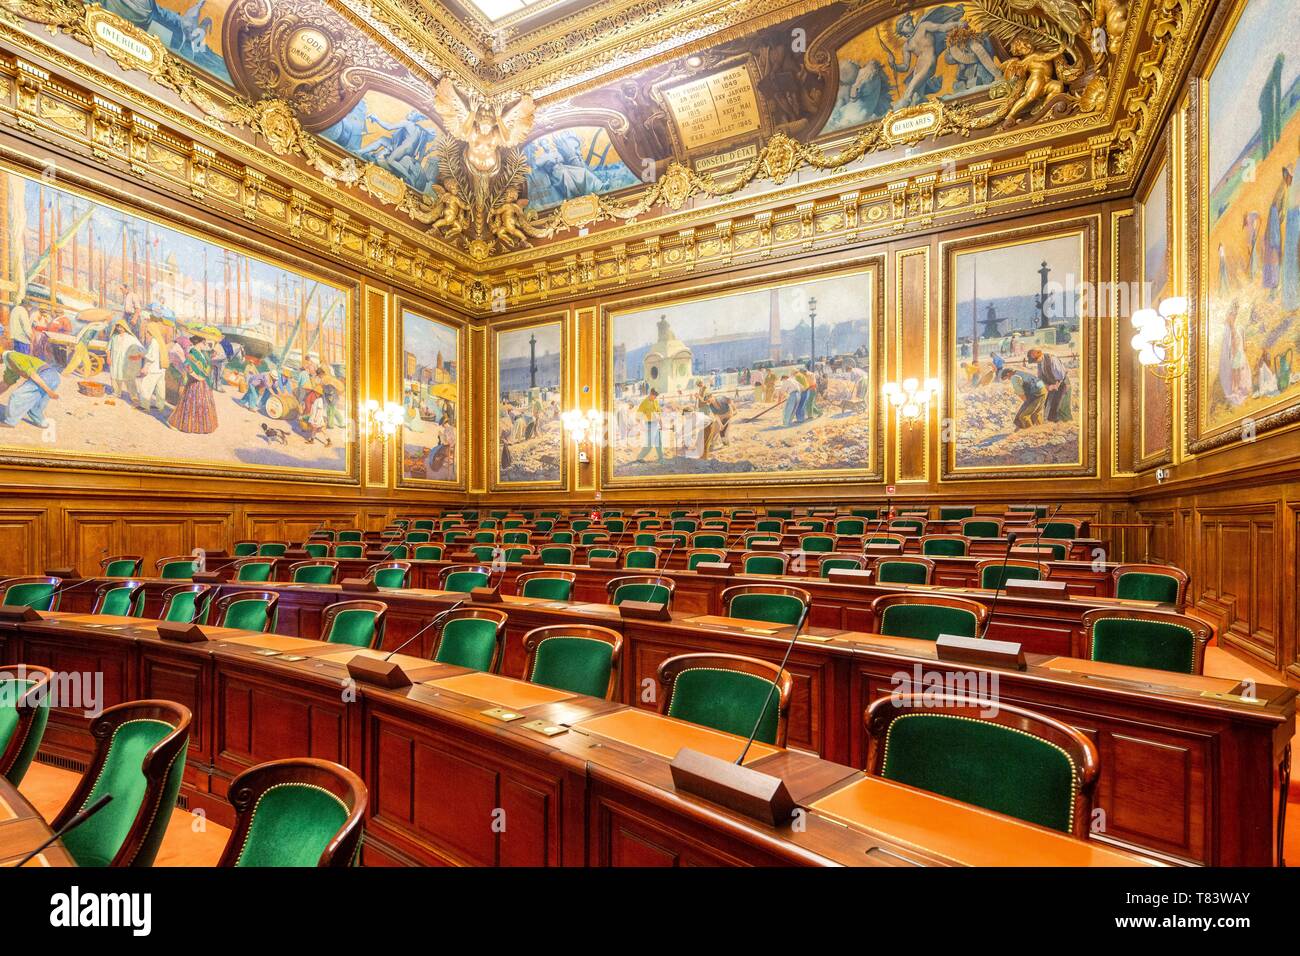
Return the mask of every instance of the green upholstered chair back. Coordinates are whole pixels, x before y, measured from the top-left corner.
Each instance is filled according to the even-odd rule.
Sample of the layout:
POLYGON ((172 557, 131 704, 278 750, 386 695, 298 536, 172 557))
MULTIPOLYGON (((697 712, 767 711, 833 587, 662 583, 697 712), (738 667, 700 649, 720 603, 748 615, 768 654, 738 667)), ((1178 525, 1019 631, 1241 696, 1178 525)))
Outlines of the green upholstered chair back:
POLYGON ((28 607, 41 611, 57 610, 60 597, 56 592, 60 584, 59 579, 41 577, 37 578, 17 578, 0 582, 0 603, 18 607, 28 607))
POLYGON ((625 556, 624 567, 631 569, 655 569, 658 565, 658 553, 652 550, 630 550, 625 556))
POLYGON ((793 510, 780 508, 767 508, 765 514, 771 518, 784 519, 791 519, 793 516, 793 510))
POLYGON ((679 519, 672 522, 672 530, 680 532, 693 533, 697 532, 699 528, 699 522, 693 519, 679 519))
POLYGON ((444 549, 442 545, 428 544, 423 544, 417 546, 414 550, 414 560, 441 560, 444 553, 444 549))
POLYGON ((827 521, 823 519, 806 518, 797 523, 810 532, 821 533, 826 531, 827 525, 827 521))
POLYGON ((999 537, 1001 533, 1001 522, 993 520, 968 519, 962 522, 961 533, 965 536, 971 538, 992 538, 999 537))
POLYGON ((921 539, 921 554, 925 556, 965 556, 968 552, 968 544, 965 539, 954 537, 937 537, 926 536, 921 539))
POLYGON ((462 541, 468 540, 470 537, 469 533, 464 531, 449 531, 443 534, 443 542, 448 545, 452 545, 462 541))
POLYGON ((0 774, 11 784, 16 786, 20 783, 35 757, 47 726, 49 713, 49 683, 53 676, 49 669, 32 665, 7 665, 0 668, 0 774))
MULTIPOLYGON (((746 738, 758 727, 755 740, 772 745, 780 743, 778 733, 781 696, 773 687, 773 681, 745 671, 706 665, 702 662, 699 666, 686 665, 675 671, 666 713, 670 716, 746 738)), ((715 655, 697 655, 702 658, 715 655)))
POLYGON ((940 507, 939 512, 939 518, 943 521, 956 521, 965 519, 974 515, 974 507, 940 507))
POLYGON ((348 819, 348 809, 340 798, 316 786, 307 784, 283 783, 271 787, 261 794, 255 806, 246 840, 233 865, 239 867, 315 867, 333 838, 348 819))
POLYGON ((672 589, 668 583, 644 582, 625 583, 621 584, 614 580, 610 596, 610 603, 617 606, 627 601, 634 601, 660 604, 671 602, 672 594, 672 589))
POLYGON ((883 559, 878 560, 875 566, 877 583, 886 584, 929 584, 932 569, 928 566, 919 561, 900 559, 883 559))
POLYGON ((1079 771, 1068 752, 1055 743, 1018 728, 956 714, 916 711, 896 716, 885 731, 880 776, 1066 833, 1074 832, 1079 771))
POLYGON ((944 604, 921 601, 911 601, 883 605, 876 615, 876 630, 884 635, 934 641, 942 634, 969 637, 977 636, 980 615, 973 610, 944 604))
POLYGON ((113 797, 100 811, 64 835, 63 845, 80 866, 147 866, 152 864, 174 808, 183 773, 189 735, 190 711, 180 705, 164 701, 136 701, 109 708, 92 724, 92 735, 98 742, 95 757, 74 794, 53 823, 56 829, 106 793, 113 797))
POLYGON ((339 602, 326 608, 323 614, 322 625, 323 638, 325 642, 373 649, 381 646, 385 627, 386 607, 382 602, 368 601, 339 602))
POLYGON ((846 555, 844 556, 829 556, 821 560, 819 566, 819 575, 823 578, 829 578, 831 570, 861 570, 865 561, 856 556, 846 555))
POLYGON ((559 545, 572 545, 574 542, 574 533, 567 531, 553 532, 551 538, 551 543, 559 545))
POLYGON ((497 666, 504 629, 504 615, 500 612, 485 613, 486 609, 472 609, 467 613, 455 612, 444 621, 436 650, 433 657, 434 661, 468 668, 476 671, 491 672, 497 666))
POLYGON ((282 557, 287 550, 287 544, 278 542, 267 542, 259 545, 257 552, 257 556, 268 557, 282 557))
POLYGON ((724 513, 722 510, 714 509, 705 509, 701 511, 701 519, 711 519, 724 517, 724 513))
POLYGON ((504 560, 509 564, 513 564, 522 562, 526 556, 530 555, 534 552, 531 547, 511 547, 504 550, 504 560))
POLYGON ((240 582, 251 582, 264 583, 271 580, 274 569, 274 561, 254 561, 245 563, 241 562, 238 566, 235 581, 240 582))
POLYGON ((394 567, 377 567, 371 570, 371 576, 376 586, 380 588, 399 589, 406 588, 409 575, 409 567, 402 566, 394 567))
MULTIPOLYGON (((433 520, 425 519, 420 519, 413 522, 412 529, 416 531, 432 531, 435 527, 435 523, 433 520)), ((423 540, 429 540, 428 538, 423 540)))
POLYGON ((649 532, 639 533, 633 536, 633 545, 639 547, 653 547, 658 539, 657 534, 649 532))
POLYGON ((587 519, 575 519, 570 522, 570 526, 573 532, 580 533, 586 530, 591 526, 592 522, 587 519))
POLYGON ((834 531, 837 535, 853 537, 859 537, 866 533, 866 522, 860 518, 838 519, 834 525, 834 531))
POLYGON ((580 543, 584 545, 603 544, 607 543, 611 540, 609 534, 605 532, 595 532, 590 531, 582 533, 580 539, 580 543))
POLYGON ((364 557, 364 546, 359 544, 337 544, 334 548, 334 557, 340 559, 358 559, 364 557))
POLYGON ((216 626, 271 633, 275 628, 275 608, 277 599, 277 595, 268 595, 263 592, 251 592, 230 595, 221 599, 216 606, 216 626))
POLYGON ((889 527, 892 530, 909 531, 919 531, 923 530, 925 526, 925 522, 920 519, 897 519, 890 522, 889 527))
POLYGON ((698 549, 702 548, 717 549, 725 548, 728 539, 724 534, 698 533, 692 539, 691 547, 698 549))
POLYGON ((497 536, 494 531, 479 531, 474 534, 473 538, 474 542, 482 544, 492 544, 496 542, 497 536))
POLYGON ((554 527, 554 520, 543 519, 536 521, 534 527, 536 532, 540 535, 549 535, 552 531, 554 527))
POLYGON ((305 563, 294 568, 291 574, 291 583, 318 584, 333 584, 337 569, 335 564, 317 564, 305 563))
POLYGON ((392 545, 388 546, 384 549, 388 558, 392 560, 407 560, 410 556, 410 547, 404 544, 392 545))
POLYGON ((344 530, 338 532, 337 539, 338 542, 353 542, 355 543, 363 541, 363 532, 359 530, 344 530))
POLYGON ((1078 525, 1072 521, 1049 521, 1042 524, 1042 536, 1048 538, 1073 539, 1079 535, 1078 525))
POLYGON ((329 556, 331 545, 325 542, 309 542, 304 545, 304 550, 311 558, 324 558, 329 556))
POLYGON ((236 543, 232 551, 233 557, 241 557, 254 556, 257 554, 259 545, 254 541, 242 541, 236 543))
POLYGON ((495 545, 479 545, 469 549, 469 553, 473 554, 476 560, 486 563, 490 563, 496 558, 497 552, 495 545))
POLYGON ((503 533, 502 539, 502 543, 507 545, 511 544, 522 545, 527 545, 530 540, 530 536, 528 532, 514 531, 503 533))
POLYGON ((589 549, 587 553, 588 559, 600 559, 617 558, 619 554, 618 548, 606 546, 596 546, 589 549))
POLYGON ((783 533, 784 529, 784 521, 775 519, 764 519, 756 522, 755 529, 757 532, 778 533, 783 533))
POLYGON ((1045 577, 1044 569, 1033 565, 1008 564, 1004 565, 999 561, 988 564, 980 569, 980 587, 986 589, 996 589, 1005 587, 1007 580, 1039 580, 1045 577))
POLYGON ((1204 649, 1212 634, 1211 626, 1196 618, 1170 612, 1109 609, 1095 609, 1084 614, 1083 623, 1088 658, 1098 661, 1189 674, 1200 674, 1203 669, 1204 649))
POLYGON ((556 626, 535 629, 525 636, 525 646, 529 652, 527 679, 532 683, 599 698, 607 698, 612 690, 614 669, 622 639, 616 633, 597 628, 556 626), (592 635, 603 631, 601 638, 592 635))
POLYGON ((571 547, 566 546, 541 547, 539 554, 541 563, 545 565, 571 565, 573 561, 573 552, 571 547))
POLYGON ((95 602, 91 613, 119 616, 140 616, 142 610, 145 593, 140 583, 133 581, 128 581, 118 584, 101 585, 97 590, 95 602))
POLYGON ((622 534, 625 530, 627 525, 626 521, 620 518, 607 518, 604 523, 609 533, 617 535, 622 534))
POLYGON ((1179 576, 1169 573, 1162 573, 1156 570, 1129 571, 1122 567, 1115 570, 1114 596, 1121 599, 1151 601, 1176 605, 1181 601, 1183 583, 1179 576))
POLYGON ((782 625, 795 625, 800 621, 807 599, 802 598, 791 589, 785 593, 765 590, 748 590, 742 587, 725 591, 722 597, 727 616, 782 625))
POLYGON ((161 619, 173 623, 195 623, 202 624, 206 622, 210 604, 214 593, 208 585, 182 586, 169 589, 164 592, 161 619))
POLYGON ((777 554, 751 554, 744 556, 742 565, 743 573, 747 574, 780 576, 786 574, 787 566, 785 556, 777 554))
POLYGON ((688 555, 687 564, 688 570, 695 570, 700 563, 708 563, 725 562, 727 556, 724 551, 713 549, 707 549, 703 550, 694 550, 688 555))
POLYGON ((426 531, 409 531, 406 537, 407 544, 420 544, 429 542, 432 539, 430 533, 426 531))
POLYGON ((524 581, 520 593, 525 597, 556 601, 571 601, 574 581, 564 577, 556 577, 538 576, 531 577, 524 581))
POLYGON ((490 578, 490 572, 484 568, 453 570, 446 574, 443 581, 443 590, 467 593, 477 588, 487 586, 490 578))
POLYGON ((134 577, 140 574, 141 558, 126 556, 108 559, 104 562, 103 575, 109 577, 134 577))
POLYGON ((878 520, 879 514, 878 509, 863 509, 855 508, 848 511, 852 516, 870 520, 878 520))
POLYGON ((834 536, 822 534, 807 534, 801 540, 801 547, 803 551, 811 553, 830 553, 836 550, 837 544, 834 536))

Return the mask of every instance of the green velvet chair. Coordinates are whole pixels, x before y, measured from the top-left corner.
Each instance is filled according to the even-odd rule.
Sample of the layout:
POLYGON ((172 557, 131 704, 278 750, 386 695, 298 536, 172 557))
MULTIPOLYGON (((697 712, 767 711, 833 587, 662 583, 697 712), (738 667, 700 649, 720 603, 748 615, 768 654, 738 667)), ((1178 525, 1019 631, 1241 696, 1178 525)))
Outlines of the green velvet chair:
POLYGON ((1007 580, 1046 580, 1050 574, 1050 568, 1041 562, 1023 559, 1005 559, 991 558, 976 563, 976 572, 980 588, 991 590, 1005 588, 1007 580))
POLYGON ((450 664, 488 673, 497 673, 502 660, 508 618, 504 611, 483 607, 465 607, 447 613, 436 631, 431 658, 434 662, 450 664))
POLYGON ((335 544, 333 551, 333 557, 336 559, 359 559, 364 557, 365 551, 364 546, 360 544, 335 544))
POLYGON ((1197 618, 1174 612, 1120 608, 1096 608, 1083 613, 1082 624, 1087 658, 1096 661, 1189 674, 1203 674, 1205 650, 1214 633, 1211 625, 1197 618))
POLYGON ((637 547, 654 547, 658 540, 658 534, 651 532, 642 532, 634 535, 633 540, 633 545, 637 547))
POLYGON ((774 545, 779 546, 782 542, 782 537, 768 533, 752 533, 744 536, 744 541, 746 549, 751 549, 758 545, 774 545))
POLYGON ((91 613, 118 616, 127 616, 138 617, 142 615, 145 593, 142 582, 135 580, 124 580, 102 584, 97 587, 91 613))
POLYGON ((969 554, 969 540, 961 535, 937 534, 928 534, 921 537, 920 542, 920 553, 924 556, 938 557, 965 556, 969 554))
POLYGON ((1003 520, 996 518, 979 518, 974 517, 965 519, 961 523, 961 535, 968 538, 997 538, 1002 536, 1003 528, 1003 520))
POLYGON ((721 592, 720 601, 727 617, 784 625, 795 625, 799 623, 811 602, 811 595, 806 590, 782 585, 764 584, 750 584, 730 587, 721 592))
MULTIPOLYGON (((793 681, 789 672, 765 661, 737 655, 714 653, 690 653, 667 658, 658 668, 658 680, 663 689, 661 696, 661 713, 747 739, 752 732, 756 741, 781 747, 786 746, 788 713, 793 681)), ((741 746, 738 740, 736 757, 741 746)))
POLYGON ((861 518, 856 517, 839 519, 834 522, 833 529, 835 535, 850 537, 860 537, 866 533, 866 521, 861 518))
POLYGON ((189 555, 161 558, 156 562, 157 576, 164 579, 173 580, 187 580, 191 579, 195 569, 195 559, 189 555))
POLYGON ((0 776, 16 787, 21 782, 39 748, 48 722, 50 682, 54 675, 50 669, 36 665, 19 664, 0 667, 0 776))
POLYGON ((793 509, 781 508, 768 508, 765 512, 766 516, 777 519, 788 520, 793 518, 793 509))
POLYGON ((727 563, 727 553, 721 549, 708 548, 702 549, 694 548, 688 552, 686 568, 694 572, 700 563, 727 563))
POLYGON ((281 542, 264 542, 259 545, 257 552, 257 556, 262 557, 282 557, 288 549, 288 544, 281 542))
POLYGON ((338 532, 336 541, 340 543, 361 543, 364 539, 363 531, 358 530, 343 530, 338 532))
POLYGON ((633 575, 611 579, 607 584, 608 603, 617 606, 626 601, 635 601, 671 605, 676 583, 669 577, 646 575, 633 575))
POLYGON ((413 556, 414 560, 431 560, 435 561, 442 560, 444 553, 444 546, 435 544, 423 544, 415 547, 413 556))
POLYGON ((1063 539, 1051 539, 1045 538, 1027 538, 1017 541, 1011 552, 1011 556, 1040 561, 1063 561, 1068 559, 1071 546, 1071 541, 1063 539))
POLYGON ((388 559, 396 561, 403 561, 408 560, 411 556, 411 547, 405 544, 386 545, 384 550, 388 559))
POLYGON ((587 557, 588 561, 595 559, 617 559, 620 553, 618 548, 601 545, 589 548, 587 552, 587 557))
POLYGON ((747 552, 742 555, 741 568, 743 574, 775 576, 781 576, 787 574, 789 560, 786 555, 776 552, 747 552))
POLYGON ((577 575, 573 572, 544 570, 522 573, 516 579, 516 592, 522 597, 556 601, 571 601, 577 575))
POLYGON ((314 559, 293 563, 288 569, 290 582, 302 584, 319 584, 326 585, 335 583, 338 565, 337 561, 326 559, 314 559))
POLYGON ((926 585, 931 584, 935 566, 934 562, 923 556, 879 557, 874 563, 875 581, 879 584, 919 584, 926 585))
POLYGON ((580 543, 585 546, 600 544, 608 544, 611 539, 609 534, 603 531, 588 531, 582 533, 580 537, 580 543))
POLYGON ((311 558, 326 558, 330 555, 331 545, 325 542, 308 542, 303 545, 303 549, 311 558))
POLYGON ((534 553, 532 547, 509 547, 504 549, 503 554, 504 561, 508 564, 515 564, 522 563, 526 557, 534 553))
POLYGON ((939 520, 944 521, 959 521, 974 516, 976 510, 972 507, 962 506, 953 506, 949 507, 940 507, 939 512, 939 520))
POLYGON ((758 520, 755 524, 755 531, 771 534, 780 535, 784 534, 785 528, 785 523, 783 520, 767 518, 758 520))
POLYGON ((354 600, 336 603, 323 608, 320 627, 321 640, 330 643, 373 649, 377 649, 382 646, 386 623, 387 604, 371 600, 354 600))
POLYGON ((1151 601, 1172 605, 1176 611, 1182 611, 1185 606, 1189 579, 1187 573, 1175 567, 1155 564, 1122 564, 1111 571, 1113 595, 1120 599, 1151 601))
POLYGON ((673 521, 671 530, 678 532, 683 532, 689 534, 695 534, 699 529, 699 522, 694 519, 684 519, 678 519, 673 521))
POLYGON ((471 539, 468 532, 462 531, 450 531, 443 534, 443 544, 450 546, 454 546, 471 539))
POLYGON ((123 703, 107 708, 90 725, 90 739, 95 742, 95 753, 72 796, 50 825, 55 831, 68 824, 74 816, 106 794, 113 797, 101 810, 63 836, 63 845, 80 867, 152 866, 176 803, 184 770, 192 713, 181 704, 160 700, 143 700, 123 703))
MULTIPOLYGON (((429 519, 417 519, 412 526, 412 531, 432 532, 436 526, 434 521, 429 519)), ((426 537, 425 541, 431 540, 426 537)))
POLYGON ((170 587, 162 593, 162 605, 158 619, 174 623, 206 623, 211 602, 216 593, 212 586, 205 584, 187 584, 170 587))
POLYGON ((832 553, 821 558, 818 567, 818 575, 824 579, 829 578, 831 570, 861 570, 865 568, 866 562, 865 557, 861 555, 838 553, 832 553))
POLYGON ((267 591, 241 591, 222 596, 213 603, 211 617, 215 626, 267 633, 275 632, 279 593, 267 591))
POLYGON ((879 518, 879 509, 861 508, 851 508, 848 513, 854 517, 865 519, 869 521, 877 521, 879 518))
POLYGON ((1080 537, 1081 522, 1071 519, 1062 519, 1058 518, 1043 523, 1040 527, 1042 536, 1048 538, 1071 540, 1080 537))
POLYGON ((622 638, 619 633, 608 628, 585 625, 556 625, 537 628, 524 635, 524 647, 527 653, 525 675, 528 682, 588 696, 611 699, 616 686, 622 638))
POLYGON ((231 553, 235 557, 247 557, 257 555, 259 546, 258 542, 249 540, 242 540, 235 543, 231 553))
POLYGON ((428 543, 431 539, 431 534, 427 531, 409 531, 406 536, 406 543, 413 545, 428 543))
POLYGON ((926 522, 925 520, 913 518, 899 518, 890 522, 887 529, 892 532, 900 532, 906 534, 911 534, 920 535, 924 533, 926 522))
POLYGON ((1095 746, 1078 730, 1052 718, 1012 704, 926 693, 884 695, 869 707, 866 717, 870 746, 867 773, 1086 839, 1090 824, 1092 796, 1098 776, 1098 756, 1095 746))
POLYGON ((701 511, 701 519, 707 520, 710 519, 722 518, 726 515, 722 510, 716 509, 705 509, 701 511))
POLYGON ((542 565, 560 565, 571 566, 574 562, 574 548, 569 545, 553 545, 540 548, 539 554, 542 565))
POLYGON ((502 534, 501 541, 503 545, 529 545, 531 540, 531 535, 525 531, 509 531, 502 534))
POLYGON ((377 587, 388 589, 406 589, 409 585, 411 566, 409 562, 403 561, 390 561, 373 565, 366 571, 366 578, 373 581, 377 587))
POLYGON ((498 548, 494 545, 477 545, 470 548, 468 553, 473 555, 476 560, 485 564, 489 564, 496 560, 499 553, 498 548))
POLYGON ((592 521, 589 519, 575 519, 570 521, 570 527, 573 533, 580 533, 587 530, 592 525, 592 521))
POLYGON ((726 535, 705 532, 701 532, 692 536, 690 543, 691 549, 722 549, 726 548, 728 541, 726 535))
POLYGON ((491 571, 487 566, 477 565, 453 565, 443 569, 440 578, 440 586, 441 590, 468 593, 477 588, 486 587, 491 579, 491 571))
POLYGON ((978 602, 962 598, 931 594, 892 594, 879 596, 873 601, 871 607, 874 632, 884 635, 934 641, 942 634, 966 637, 979 637, 983 634, 988 615, 988 607, 978 602))
POLYGON ((234 564, 235 573, 233 581, 243 583, 265 583, 272 580, 276 562, 258 557, 239 561, 234 564))
POLYGON ((623 567, 627 569, 650 570, 657 569, 661 558, 660 549, 651 547, 634 547, 626 551, 623 561, 623 567))
POLYGON ((101 574, 107 577, 114 577, 133 578, 141 575, 143 562, 142 557, 135 555, 117 555, 112 557, 105 558, 100 562, 101 574))
POLYGON ((40 611, 57 611, 61 596, 58 589, 64 584, 59 578, 40 576, 21 576, 0 581, 0 604, 21 607, 28 607, 40 611))
POLYGON ((838 550, 838 540, 835 536, 821 533, 810 533, 802 536, 800 540, 800 547, 803 552, 822 554, 831 553, 838 550))
POLYGON ((554 528, 554 520, 542 519, 534 523, 534 529, 537 534, 545 536, 549 536, 552 532, 554 528))
POLYGON ((573 533, 569 531, 561 531, 559 532, 553 532, 550 537, 551 544, 559 545, 572 545, 575 539, 573 533))
POLYGON ((473 536, 473 541, 477 544, 495 544, 499 538, 494 531, 478 531, 473 536))

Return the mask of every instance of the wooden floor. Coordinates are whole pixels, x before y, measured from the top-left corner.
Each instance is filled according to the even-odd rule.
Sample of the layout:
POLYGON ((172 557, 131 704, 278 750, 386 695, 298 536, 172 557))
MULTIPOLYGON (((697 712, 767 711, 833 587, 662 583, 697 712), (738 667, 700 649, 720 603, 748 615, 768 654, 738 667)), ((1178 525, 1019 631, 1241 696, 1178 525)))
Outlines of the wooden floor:
MULTIPOLYGON (((160 866, 212 866, 218 861, 229 836, 229 830, 202 817, 177 808, 173 814, 155 865, 160 866)), ((47 819, 53 818, 63 806, 75 787, 79 775, 37 762, 33 764, 19 789, 47 819)), ((1252 677, 1263 683, 1276 683, 1276 678, 1218 647, 1207 647, 1205 674, 1241 679, 1252 677)), ((1285 857, 1292 865, 1300 865, 1300 778, 1300 772, 1293 775, 1289 794, 1285 857)), ((1300 732, 1293 741, 1293 751, 1300 759, 1300 732)))

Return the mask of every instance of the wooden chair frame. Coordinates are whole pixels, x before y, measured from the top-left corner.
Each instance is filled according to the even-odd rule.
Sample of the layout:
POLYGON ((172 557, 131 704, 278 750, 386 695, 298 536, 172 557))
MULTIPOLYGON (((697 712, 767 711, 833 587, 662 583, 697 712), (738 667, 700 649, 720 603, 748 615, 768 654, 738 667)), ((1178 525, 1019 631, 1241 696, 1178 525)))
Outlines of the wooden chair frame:
MULTIPOLYGON (((650 553, 654 555, 655 559, 655 570, 660 570, 660 563, 663 553, 660 548, 649 546, 634 546, 624 550, 620 558, 620 564, 621 568, 626 569, 628 560, 632 554, 639 553, 650 553)), ((630 570, 643 570, 645 569, 634 568, 630 570)))
POLYGON ((290 565, 287 570, 289 582, 293 582, 295 573, 300 569, 309 567, 326 566, 331 568, 331 584, 337 577, 338 567, 339 563, 338 560, 327 558, 316 558, 296 562, 290 565))
POLYGON ((107 557, 100 560, 99 565, 101 572, 105 572, 109 565, 115 562, 120 561, 129 560, 134 561, 134 567, 131 574, 124 576, 126 578, 133 578, 141 576, 142 572, 143 560, 142 556, 138 555, 121 554, 107 557))
POLYGON ((999 517, 977 515, 964 519, 962 519, 959 526, 961 530, 961 535, 970 539, 973 537, 967 533, 966 528, 970 522, 988 523, 996 524, 997 534, 994 536, 999 538, 1003 536, 1005 529, 1005 523, 1004 519, 999 517))
POLYGON ((544 640, 554 637, 574 637, 600 640, 612 645, 610 677, 603 699, 614 700, 614 692, 618 685, 621 663, 622 635, 612 629, 591 625, 570 625, 565 624, 539 627, 529 631, 523 636, 523 645, 527 655, 523 680, 530 681, 534 666, 537 649, 544 640))
POLYGON ((377 562, 366 569, 365 580, 373 580, 377 573, 382 570, 393 569, 399 569, 404 572, 403 581, 403 587, 409 586, 410 581, 411 565, 410 561, 400 560, 377 562))
POLYGON ((1207 622, 1183 613, 1158 610, 1119 608, 1095 608, 1083 613, 1081 620, 1082 644, 1086 659, 1092 659, 1093 649, 1093 627, 1097 621, 1114 619, 1159 622, 1183 627, 1191 631, 1193 642, 1193 674, 1202 675, 1206 648, 1215 635, 1215 628, 1207 622))
POLYGON ((782 564, 782 570, 778 576, 785 576, 789 571, 789 567, 790 559, 788 555, 778 551, 746 551, 741 555, 740 564, 741 573, 748 574, 752 573, 746 569, 746 565, 749 559, 761 557, 766 558, 776 558, 780 560, 782 564))
POLYGON ((280 596, 278 592, 254 589, 226 594, 218 598, 209 609, 209 618, 215 622, 214 626, 228 626, 221 623, 230 605, 243 600, 262 600, 267 602, 266 621, 262 633, 273 633, 277 622, 278 604, 280 596))
POLYGON ((29 575, 27 576, 19 576, 0 580, 0 596, 4 595, 10 587, 27 584, 48 584, 52 586, 50 610, 55 611, 59 608, 60 596, 59 589, 65 584, 61 578, 41 575, 29 575))
POLYGON ((1117 594, 1120 578, 1129 573, 1143 573, 1174 577, 1178 582, 1175 605, 1176 610, 1181 613, 1186 605, 1186 600, 1189 583, 1189 575, 1183 570, 1173 566, 1145 563, 1134 563, 1130 564, 1122 564, 1112 569, 1111 573, 1112 585, 1112 594, 1117 594))
POLYGON ((234 561, 230 566, 233 572, 231 579, 231 583, 267 583, 275 581, 276 566, 279 559, 272 557, 251 556, 234 561), (253 564, 270 565, 271 569, 270 574, 266 582, 240 582, 239 573, 244 566, 253 564))
POLYGON ((606 587, 607 598, 611 604, 618 589, 626 585, 655 585, 664 587, 669 593, 668 603, 670 607, 675 593, 676 580, 664 575, 654 574, 622 575, 608 580, 606 587))
POLYGON ((193 571, 193 567, 197 563, 195 557, 191 554, 164 557, 157 559, 155 563, 155 571, 160 575, 164 567, 169 564, 175 562, 189 562, 193 571))
POLYGON ((572 585, 576 583, 577 576, 575 572, 558 570, 543 569, 520 573, 515 580, 516 594, 522 596, 527 583, 533 580, 563 580, 572 585))
POLYGON ((505 612, 494 608, 477 607, 462 607, 447 613, 434 631, 434 640, 429 653, 429 660, 435 660, 442 643, 445 628, 449 622, 464 619, 480 619, 493 621, 496 626, 494 650, 487 673, 498 673, 503 660, 508 616, 505 612))
POLYGON ((17 723, 4 750, 0 754, 0 778, 7 778, 27 744, 40 706, 49 690, 49 686, 55 672, 44 666, 18 663, 11 665, 0 665, 0 676, 16 679, 20 677, 30 679, 31 685, 15 702, 17 723))
POLYGON ((658 668, 657 676, 663 691, 660 704, 660 714, 668 715, 677 677, 684 671, 696 668, 712 668, 749 674, 776 684, 777 710, 777 724, 775 746, 786 747, 788 728, 788 715, 793 683, 791 674, 786 670, 766 661, 746 656, 721 653, 689 653, 673 656, 663 661, 658 668))
MULTIPOLYGON (((1051 572, 1051 566, 1045 561, 1021 558, 987 558, 976 563, 975 568, 977 587, 983 588, 983 576, 985 568, 1002 566, 1013 567, 1032 568, 1037 570, 1039 575, 1038 580, 1049 580, 1051 572)), ((1001 590, 1006 590, 1004 584, 1001 590)))
MULTIPOLYGON (((879 577, 879 568, 882 563, 900 563, 918 565, 925 568, 925 579, 922 583, 930 585, 933 581, 936 565, 934 559, 916 554, 903 554, 895 556, 890 555, 874 556, 872 564, 875 583, 880 584, 879 577)), ((900 582, 882 582, 888 586, 900 582)))
POLYGON ((797 598, 802 604, 805 615, 812 602, 811 594, 805 589, 787 585, 775 584, 742 584, 727 588, 722 591, 719 598, 724 615, 730 616, 730 608, 735 597, 745 594, 765 594, 782 595, 797 598))
MULTIPOLYGON (((965 554, 962 556, 970 556, 971 539, 959 534, 936 533, 922 535, 919 540, 920 553, 924 556, 932 557, 923 553, 926 542, 931 541, 957 541, 962 542, 965 546, 965 554)), ((935 557, 948 557, 943 555, 932 556, 935 557)))
POLYGON ((387 606, 384 602, 371 600, 348 600, 329 605, 322 610, 319 634, 322 641, 327 641, 336 618, 341 613, 348 610, 366 610, 375 612, 373 642, 370 649, 379 649, 382 645, 386 624, 387 606))
POLYGON ((927 593, 925 594, 898 594, 882 595, 874 599, 870 605, 872 633, 878 633, 885 609, 892 606, 910 604, 939 606, 971 612, 975 618, 975 637, 983 637, 990 612, 987 606, 979 602, 954 596, 927 593))
POLYGON ((478 572, 487 575, 490 581, 492 570, 490 566, 479 563, 480 564, 464 564, 450 565, 442 569, 438 576, 439 588, 446 591, 446 581, 453 573, 468 572, 478 572))
POLYGON ((128 602, 128 606, 135 606, 137 601, 141 601, 144 596, 142 581, 132 578, 115 578, 96 587, 92 607, 90 614, 103 614, 102 608, 110 592, 124 588, 130 588, 131 594, 128 602))
POLYGON ((213 592, 213 586, 206 584, 190 584, 176 585, 168 588, 162 593, 162 604, 159 616, 159 620, 166 620, 172 602, 175 596, 181 593, 191 593, 195 594, 194 605, 196 614, 191 623, 200 623, 201 617, 205 622, 211 611, 211 596, 208 592, 213 592), (206 601, 205 614, 197 614, 198 609, 204 606, 206 601))

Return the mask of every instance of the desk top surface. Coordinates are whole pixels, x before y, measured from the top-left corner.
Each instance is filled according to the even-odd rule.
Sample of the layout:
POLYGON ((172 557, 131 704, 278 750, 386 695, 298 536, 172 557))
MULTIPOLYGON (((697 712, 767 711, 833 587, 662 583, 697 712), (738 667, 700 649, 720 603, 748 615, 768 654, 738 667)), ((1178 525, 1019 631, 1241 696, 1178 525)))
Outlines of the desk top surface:
MULTIPOLYGON (((52 835, 52 830, 36 810, 6 778, 0 776, 0 867, 14 867, 29 853, 52 835)), ((76 866, 75 862, 60 841, 56 841, 27 863, 27 867, 56 867, 76 866)))

